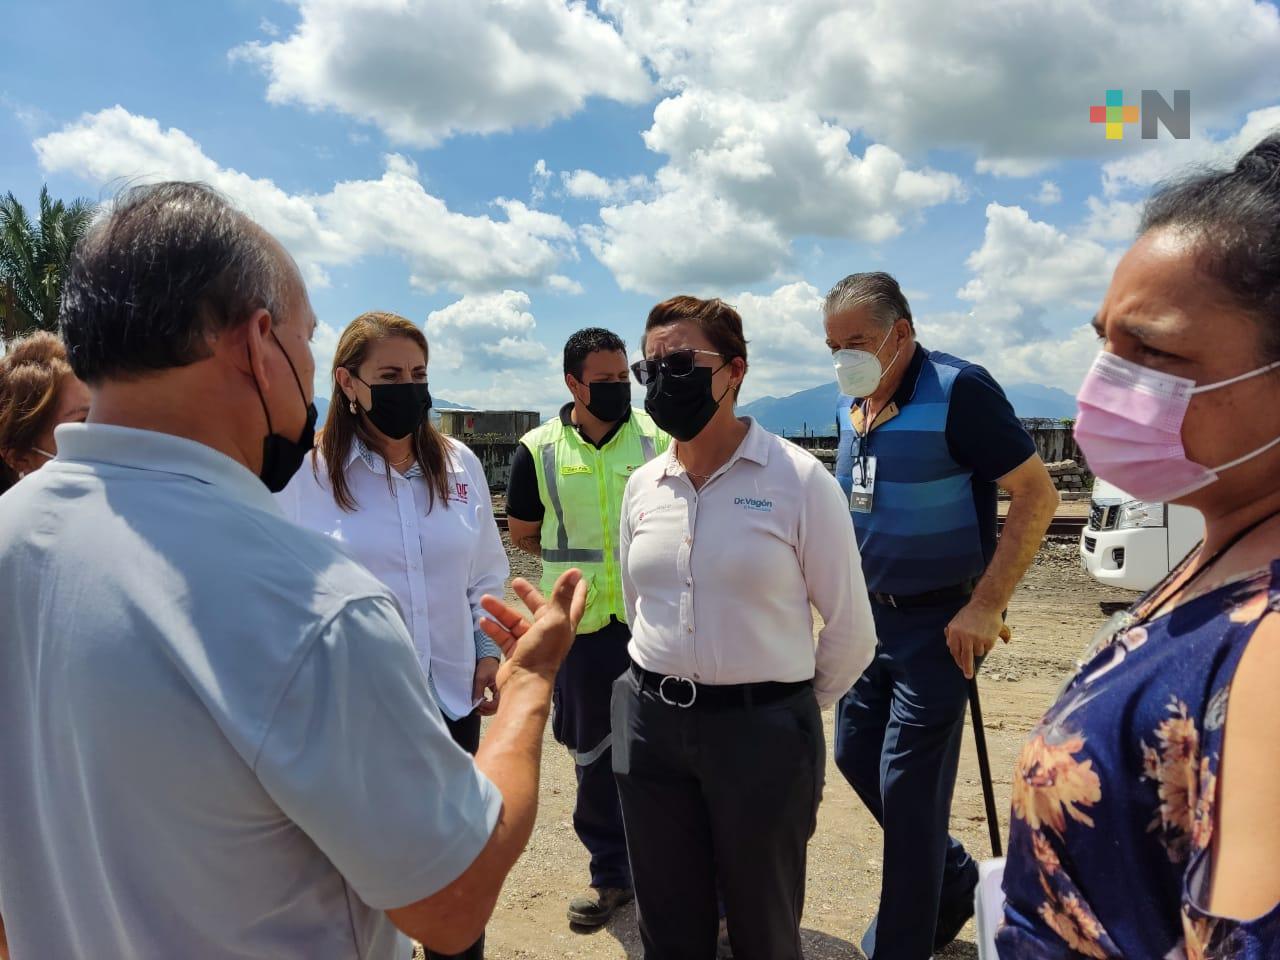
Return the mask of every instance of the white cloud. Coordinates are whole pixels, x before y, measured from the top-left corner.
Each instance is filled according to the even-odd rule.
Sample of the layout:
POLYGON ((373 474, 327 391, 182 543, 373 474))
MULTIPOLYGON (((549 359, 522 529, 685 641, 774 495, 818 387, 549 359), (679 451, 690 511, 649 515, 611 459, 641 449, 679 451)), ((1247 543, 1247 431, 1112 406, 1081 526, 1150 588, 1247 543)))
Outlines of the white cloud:
POLYGON ((971 303, 979 320, 1002 328, 1002 342, 1015 345, 1042 338, 1047 332, 1042 323, 1046 309, 1058 305, 1092 310, 1105 288, 1122 251, 1107 248, 1086 236, 1068 234, 1050 224, 1033 220, 1023 208, 992 203, 986 208, 987 222, 982 246, 968 257, 965 263, 975 275, 956 295, 971 303))
POLYGON ((547 284, 548 288, 555 292, 573 295, 580 295, 585 292, 581 283, 566 276, 562 275, 553 275, 548 278, 547 284))
POLYGON ((1269 134, 1280 131, 1280 104, 1249 112, 1243 124, 1235 134, 1219 140, 1202 130, 1193 132, 1192 139, 1181 141, 1160 141, 1160 149, 1153 149, 1105 164, 1103 170, 1103 187, 1105 196, 1112 197, 1128 190, 1146 190, 1159 183, 1198 166, 1232 166, 1240 156, 1269 134))
POLYGON ((1045 180, 1041 182, 1040 189, 1034 198, 1036 202, 1042 205, 1053 205, 1062 201, 1062 192, 1058 185, 1052 181, 1045 180))
POLYGON ((268 36, 273 37, 278 37, 280 33, 280 28, 272 21, 265 17, 261 17, 259 23, 259 31, 268 36))
POLYGON ((499 293, 470 295, 428 315, 425 328, 432 350, 433 383, 439 383, 439 394, 454 402, 483 409, 530 409, 549 413, 567 399, 557 358, 537 336, 537 323, 530 309, 532 301, 526 292, 507 289, 499 293))
POLYGON ((735 205, 709 192, 704 185, 680 179, 668 182, 668 190, 656 199, 601 208, 601 226, 584 226, 581 232, 589 248, 610 271, 623 289, 663 296, 680 292, 709 293, 746 285, 777 273, 791 258, 788 244, 771 223, 745 216, 735 205))
POLYGON ((639 175, 623 178, 607 179, 589 170, 577 169, 571 172, 567 171, 560 173, 565 192, 570 196, 576 198, 603 201, 619 201, 649 191, 652 186, 646 176, 639 175))
POLYGON ((329 396, 332 391, 332 365, 341 334, 339 330, 327 322, 322 321, 317 324, 311 345, 311 349, 315 364, 314 388, 317 396, 329 396))
POLYGON ((1103 200, 1092 196, 1085 201, 1090 214, 1086 221, 1084 235, 1089 239, 1104 243, 1115 243, 1130 242, 1135 239, 1143 205, 1142 201, 1103 200))
POLYGON ((904 216, 963 196, 960 179, 949 173, 909 169, 905 160, 891 149, 874 143, 860 157, 849 151, 850 134, 845 129, 821 120, 816 113, 787 102, 761 103, 740 95, 687 91, 656 106, 653 126, 643 136, 649 149, 670 157, 668 169, 699 181, 744 210, 768 219, 787 235, 847 236, 878 243, 901 232, 904 216))
POLYGON ((744 333, 748 341, 749 372, 740 398, 745 402, 767 395, 785 396, 834 376, 822 326, 822 294, 810 283, 801 281, 782 286, 766 296, 743 292, 730 300, 743 318, 744 333))
POLYGON ((480 374, 536 366, 550 358, 547 348, 535 338, 536 322, 529 309, 531 302, 528 293, 509 289, 496 293, 468 295, 445 307, 429 314, 425 328, 432 345, 432 363, 448 370, 464 370, 480 374))
POLYGON ((650 96, 650 81, 638 57, 620 38, 611 23, 595 15, 584 3, 543 0, 298 0, 299 22, 288 37, 271 43, 253 42, 238 48, 232 55, 259 64, 269 78, 267 97, 273 103, 296 103, 312 109, 332 109, 382 128, 393 140, 416 146, 431 146, 457 133, 488 133, 544 124, 578 111, 591 96, 636 103, 650 96))
POLYGON ((1005 324, 973 314, 954 312, 916 317, 917 337, 926 347, 943 351, 983 365, 1003 384, 1032 383, 1059 388, 1075 395, 1099 348, 1096 336, 1087 322, 1081 321, 1064 332, 1055 331, 1024 342, 1010 343, 1005 324))
POLYGON ((44 171, 70 173, 99 184, 179 179, 203 181, 219 189, 286 246, 314 285, 327 283, 326 268, 352 264, 368 254, 400 255, 411 268, 411 282, 426 290, 442 287, 463 291, 491 289, 513 284, 543 284, 564 258, 573 256, 573 231, 561 218, 530 209, 519 201, 498 198, 494 203, 504 218, 458 214, 422 187, 415 164, 396 153, 384 157, 385 171, 380 179, 341 181, 326 194, 290 194, 271 181, 217 165, 190 136, 175 128, 162 129, 156 120, 133 115, 119 106, 90 115, 34 142, 35 150, 44 171))
MULTIPOLYGON (((602 225, 583 229, 588 245, 624 288, 658 294, 678 288, 715 291, 770 279, 791 260, 790 240, 802 235, 846 237, 877 243, 894 237, 926 208, 963 197, 962 181, 950 173, 911 169, 900 155, 881 145, 871 144, 860 157, 850 151, 848 131, 823 121, 813 112, 786 102, 758 103, 737 95, 688 91, 660 103, 644 139, 649 148, 670 158, 655 177, 656 196, 611 204, 601 210, 602 225)), ((619 191, 615 184, 587 171, 576 171, 565 183, 581 195, 612 197, 619 191)))
POLYGON ((1171 141, 1115 143, 1089 124, 1087 110, 1107 89, 1122 86, 1133 99, 1141 88, 1192 90, 1193 123, 1206 130, 1232 125, 1243 110, 1273 97, 1280 80, 1280 19, 1274 6, 1258 0, 1194 0, 1173 5, 1161 0, 1134 0, 1123 8, 1124 23, 1138 25, 1141 38, 1116 26, 1116 7, 1107 0, 1049 4, 1036 0, 1009 0, 979 16, 971 4, 940 4, 933 0, 670 0, 601 0, 602 11, 617 18, 627 41, 646 56, 668 89, 732 90, 764 102, 788 98, 905 153, 934 148, 971 149, 980 172, 1027 176, 1066 157, 1114 156, 1118 149, 1162 151, 1171 141))

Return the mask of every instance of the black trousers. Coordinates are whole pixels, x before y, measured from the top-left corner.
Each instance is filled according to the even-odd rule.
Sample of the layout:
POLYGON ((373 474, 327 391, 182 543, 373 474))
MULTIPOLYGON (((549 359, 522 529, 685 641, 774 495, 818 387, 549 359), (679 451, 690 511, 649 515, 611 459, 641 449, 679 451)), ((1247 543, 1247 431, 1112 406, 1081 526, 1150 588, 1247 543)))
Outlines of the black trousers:
POLYGON ((820 713, 811 688, 763 706, 687 710, 664 704, 652 690, 642 690, 630 670, 615 681, 613 694, 614 768, 618 780, 646 960, 710 960, 715 956, 718 924, 717 878, 736 960, 801 960, 800 924, 804 900, 807 844, 815 828, 825 769, 825 744, 820 713))
MULTIPOLYGON (((467 716, 455 721, 444 716, 446 726, 455 743, 474 756, 478 749, 481 727, 481 716, 474 712, 467 716)), ((484 938, 483 933, 479 940, 464 952, 457 954, 444 954, 425 949, 426 960, 483 960, 484 952, 484 938)))

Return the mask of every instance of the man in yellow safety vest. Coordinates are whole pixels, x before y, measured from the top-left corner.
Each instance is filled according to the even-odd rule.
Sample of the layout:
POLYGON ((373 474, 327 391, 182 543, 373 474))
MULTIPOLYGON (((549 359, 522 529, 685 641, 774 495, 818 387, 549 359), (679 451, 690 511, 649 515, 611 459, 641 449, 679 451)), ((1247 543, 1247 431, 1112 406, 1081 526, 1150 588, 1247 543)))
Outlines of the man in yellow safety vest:
POLYGON ((590 891, 571 900, 567 914, 572 924, 590 927, 604 925, 619 907, 632 899, 630 870, 611 757, 610 699, 613 681, 629 667, 629 643, 618 556, 618 529, 623 492, 632 471, 667 448, 670 440, 643 410, 631 408, 630 380, 624 341, 609 330, 589 328, 571 335, 564 349, 564 377, 573 399, 555 417, 523 436, 512 464, 507 507, 512 543, 542 559, 544 586, 570 567, 579 568, 589 585, 587 606, 576 641, 558 675, 553 698, 553 734, 574 756, 578 786, 573 827, 590 854, 590 891))

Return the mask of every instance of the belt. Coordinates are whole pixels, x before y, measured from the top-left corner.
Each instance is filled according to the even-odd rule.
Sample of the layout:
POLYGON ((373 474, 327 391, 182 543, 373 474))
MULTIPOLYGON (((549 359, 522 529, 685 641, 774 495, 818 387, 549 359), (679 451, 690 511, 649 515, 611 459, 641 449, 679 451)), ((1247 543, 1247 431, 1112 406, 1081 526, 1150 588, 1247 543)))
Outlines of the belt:
POLYGON ((869 594, 870 599, 878 604, 899 609, 904 609, 937 605, 971 596, 978 581, 971 579, 959 584, 924 593, 909 595, 897 595, 874 592, 869 594))
POLYGON ((812 680, 789 682, 764 682, 723 685, 698 683, 687 677, 660 674, 645 670, 632 661, 630 671, 637 681, 641 690, 650 689, 667 705, 687 709, 693 707, 705 709, 719 709, 760 706, 780 700, 812 687, 812 680))

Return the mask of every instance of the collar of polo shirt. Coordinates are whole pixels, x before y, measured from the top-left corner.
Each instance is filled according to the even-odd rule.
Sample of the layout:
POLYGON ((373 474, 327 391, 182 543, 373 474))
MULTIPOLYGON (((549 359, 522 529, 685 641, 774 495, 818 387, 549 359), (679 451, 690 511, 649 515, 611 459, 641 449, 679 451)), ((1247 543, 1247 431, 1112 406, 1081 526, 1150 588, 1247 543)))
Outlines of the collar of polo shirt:
MULTIPOLYGON (((738 459, 746 459, 763 466, 768 464, 770 450, 769 435, 752 416, 742 418, 748 422, 748 433, 738 448, 722 468, 716 474, 729 470, 738 459)), ((669 445, 664 462, 662 478, 686 474, 687 472, 676 457, 676 448, 677 444, 673 442, 669 445)))

